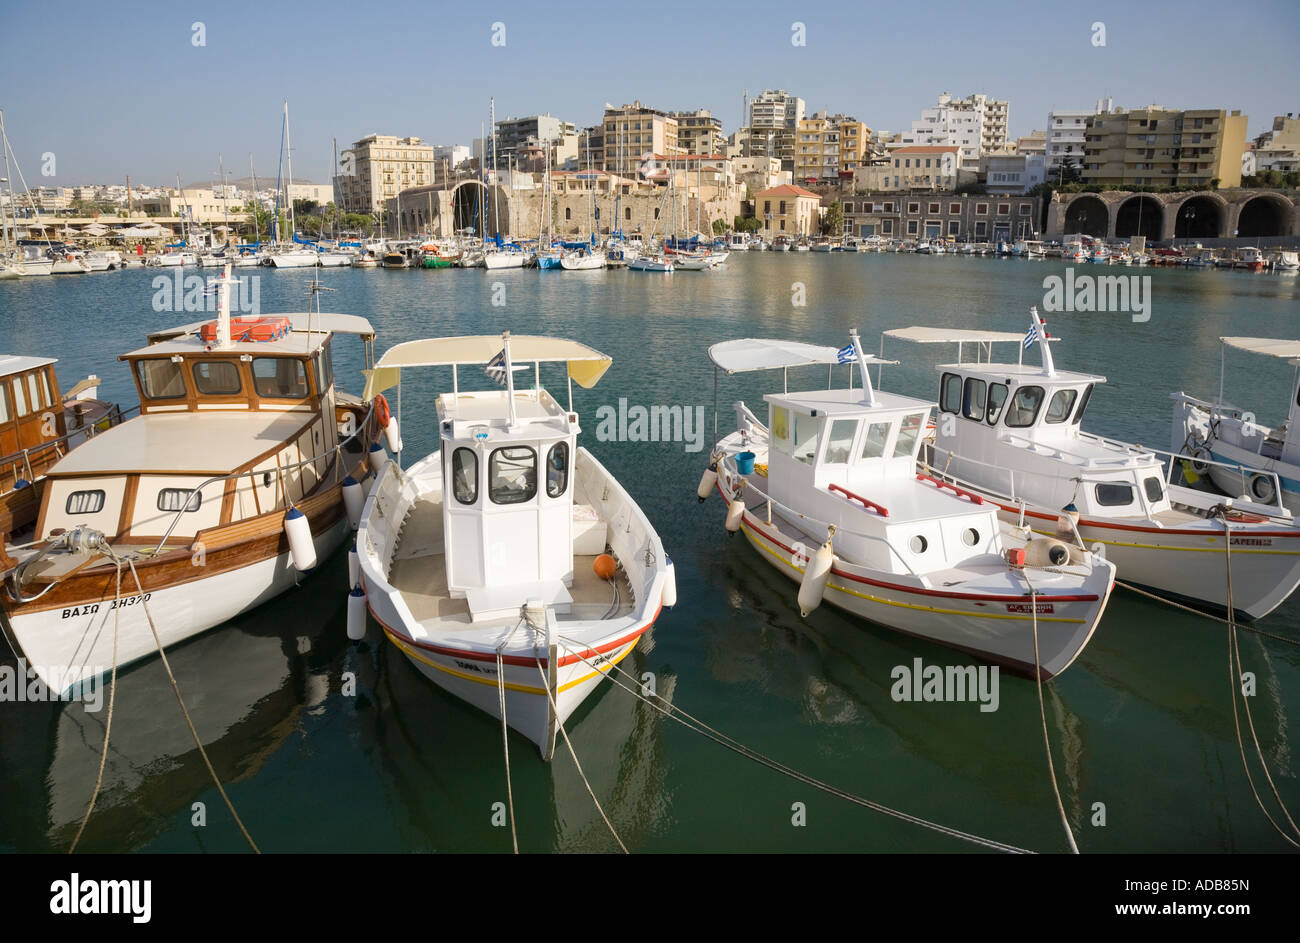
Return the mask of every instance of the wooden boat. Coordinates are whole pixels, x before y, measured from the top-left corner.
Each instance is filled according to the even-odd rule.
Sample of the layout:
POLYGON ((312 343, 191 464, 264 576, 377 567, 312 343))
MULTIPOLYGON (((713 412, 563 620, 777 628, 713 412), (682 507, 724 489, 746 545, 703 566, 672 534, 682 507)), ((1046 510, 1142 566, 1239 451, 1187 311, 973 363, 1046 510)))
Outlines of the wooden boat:
POLYGON ((968 491, 916 472, 916 457, 931 408, 927 401, 874 390, 866 367, 886 362, 864 354, 855 330, 846 349, 792 342, 747 339, 715 344, 708 353, 718 369, 731 373, 850 362, 859 367, 862 387, 768 394, 769 422, 765 425, 741 402, 735 403, 738 429, 717 442, 697 493, 702 502, 716 488, 727 503, 726 528, 743 533, 762 561, 798 584, 797 604, 805 616, 824 601, 864 619, 999 663, 1018 673, 1047 678, 1066 670, 1091 639, 1110 596, 1115 568, 1095 554, 1055 540, 1002 533, 995 506, 968 491))
POLYGON ((0 360, 0 531, 0 543, 9 535, 20 534, 35 521, 45 482, 45 472, 62 457, 100 431, 121 422, 123 415, 117 406, 97 399, 99 379, 93 375, 80 382, 65 396, 61 393, 54 365, 57 361, 49 358, 2 356, 0 360))
POLYGON ((436 685, 501 720, 504 700, 506 723, 535 743, 544 759, 551 759, 557 731, 614 665, 627 656, 675 596, 671 564, 652 525, 620 484, 578 441, 578 415, 540 386, 541 363, 565 363, 569 380, 591 388, 610 366, 610 358, 575 341, 508 334, 416 340, 389 349, 370 374, 367 396, 397 382, 402 370, 445 365, 453 368, 452 390, 436 398, 440 448, 407 469, 386 465, 367 499, 357 534, 359 569, 368 608, 390 641, 436 685), (503 391, 467 392, 459 389, 458 367, 485 364, 506 387, 503 391), (531 390, 516 390, 512 376, 515 362, 530 364, 538 381, 531 390))
POLYGON ((961 342, 991 349, 992 343, 1040 343, 1043 364, 959 362, 940 365, 939 422, 927 459, 928 473, 979 494, 997 507, 1003 520, 1054 535, 1070 519, 1066 534, 1085 547, 1101 546, 1124 580, 1205 609, 1225 612, 1228 598, 1227 566, 1232 565, 1232 603, 1239 619, 1261 619, 1284 601, 1300 584, 1300 530, 1281 504, 1229 498, 1182 485, 1173 477, 1183 464, 1176 453, 1138 446, 1082 431, 1081 424, 1089 401, 1105 377, 1057 370, 1037 310, 1031 309, 1031 337, 1009 332, 956 331, 938 328, 902 328, 884 334, 920 343, 961 342))
POLYGON ((47 470, 33 546, 5 548, 0 613, 7 638, 53 691, 67 691, 112 669, 114 650, 120 666, 148 656, 158 650, 145 613, 151 614, 163 644, 172 646, 295 586, 299 574, 339 546, 349 529, 343 491, 365 475, 379 431, 375 410, 336 390, 332 365, 333 338, 342 334, 359 335, 369 357, 374 331, 363 317, 314 313, 231 320, 228 316, 229 268, 220 282, 221 302, 217 320, 152 334, 148 345, 125 355, 141 399, 141 415, 90 438, 47 470), (142 589, 124 565, 120 598, 115 591, 118 565, 133 561, 142 589))

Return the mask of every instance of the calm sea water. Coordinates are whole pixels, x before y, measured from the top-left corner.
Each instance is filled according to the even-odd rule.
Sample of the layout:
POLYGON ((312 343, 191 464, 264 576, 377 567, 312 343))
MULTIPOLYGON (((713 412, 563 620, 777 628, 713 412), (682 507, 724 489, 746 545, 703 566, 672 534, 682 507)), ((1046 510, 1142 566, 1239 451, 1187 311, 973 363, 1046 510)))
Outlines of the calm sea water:
MULTIPOLYGON (((736 254, 723 271, 662 276, 614 272, 324 271, 325 309, 366 315, 379 331, 378 350, 416 337, 509 331, 575 337, 615 358, 599 387, 574 393, 586 430, 582 440, 642 504, 676 563, 679 599, 623 666, 699 718, 784 763, 863 797, 967 831, 1041 851, 1066 850, 1045 761, 1034 684, 1004 676, 995 713, 971 704, 893 702, 890 671, 895 665, 963 663, 961 655, 854 620, 827 606, 801 620, 794 593, 744 542, 726 536, 717 499, 698 506, 693 493, 708 452, 689 453, 683 443, 596 442, 596 409, 619 402, 701 407, 711 432, 715 383, 707 346, 748 335, 843 345, 852 326, 875 351, 881 330, 914 324, 1023 331, 1060 263, 904 255, 736 254)), ((426 682, 372 625, 364 643, 348 643, 345 632, 346 557, 338 553, 292 593, 175 649, 170 659, 206 747, 248 829, 264 851, 510 851, 509 829, 493 826, 493 804, 507 799, 499 724, 426 682), (344 693, 346 672, 356 676, 356 694, 344 693)), ((1285 850, 1252 798, 1238 753, 1230 701, 1226 627, 1117 590, 1094 641, 1070 670, 1045 687, 1048 723, 1064 805, 1083 852, 1285 850)), ((606 683, 568 724, 584 770, 624 842, 632 851, 967 851, 971 846, 828 796, 723 750, 606 683)), ((1089 409, 1090 430, 1168 448, 1172 390, 1208 395, 1218 389, 1219 335, 1296 336, 1298 279, 1228 272, 1107 269, 1106 274, 1151 276, 1151 320, 1135 325, 1127 314, 1047 314, 1059 366, 1107 375, 1089 409)), ((122 674, 103 791, 81 847, 95 851, 237 851, 247 848, 210 782, 157 658, 122 674), (206 806, 206 826, 195 827, 195 802, 206 806)), ((0 282, 0 352, 56 356, 65 389, 90 372, 103 378, 102 396, 133 404, 133 388, 118 354, 143 344, 145 333, 203 316, 155 311, 152 270, 0 282)), ((75 705, 0 704, 0 851, 65 851, 93 788, 106 715, 75 705)), ((608 851, 616 848, 562 745, 550 765, 512 733, 511 762, 521 851, 608 851)), ((1242 632, 1242 659, 1259 680, 1252 707, 1267 765, 1291 809, 1300 806, 1292 717, 1300 712, 1300 648, 1242 632)), ((1284 418, 1292 367, 1231 354, 1227 394, 1271 424, 1284 418)), ((403 382, 401 418, 409 462, 435 443, 432 395, 451 386, 449 373, 426 371, 403 382)), ((951 348, 886 346, 902 366, 885 368, 884 388, 932 398, 951 348)), ((255 270, 263 312, 304 310, 309 273, 255 270)), ((732 429, 730 404, 740 398, 757 408, 777 376, 722 378, 720 430, 732 429)), ((359 345, 344 338, 335 348, 339 379, 359 392, 359 345)), ((1260 627, 1300 640, 1300 601, 1290 600, 1260 627)), ((792 387, 825 383, 823 370, 792 374, 792 387)), ((562 396, 559 369, 542 379, 562 396)))

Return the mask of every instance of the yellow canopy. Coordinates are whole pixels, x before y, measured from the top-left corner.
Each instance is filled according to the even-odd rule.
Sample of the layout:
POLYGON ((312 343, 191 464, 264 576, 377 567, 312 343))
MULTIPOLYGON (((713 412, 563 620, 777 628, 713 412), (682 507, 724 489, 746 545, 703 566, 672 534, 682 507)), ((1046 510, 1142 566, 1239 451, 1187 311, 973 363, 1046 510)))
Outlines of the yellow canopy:
MULTIPOLYGON (((464 364, 486 364, 502 352, 505 342, 501 334, 423 339, 399 344, 384 353, 373 369, 364 371, 367 379, 364 397, 366 401, 397 384, 401 369, 420 366, 458 366, 464 364)), ((612 363, 612 358, 586 345, 571 340, 529 335, 511 335, 509 339, 511 361, 515 364, 534 362, 567 362, 569 376, 583 388, 593 388, 612 363)))

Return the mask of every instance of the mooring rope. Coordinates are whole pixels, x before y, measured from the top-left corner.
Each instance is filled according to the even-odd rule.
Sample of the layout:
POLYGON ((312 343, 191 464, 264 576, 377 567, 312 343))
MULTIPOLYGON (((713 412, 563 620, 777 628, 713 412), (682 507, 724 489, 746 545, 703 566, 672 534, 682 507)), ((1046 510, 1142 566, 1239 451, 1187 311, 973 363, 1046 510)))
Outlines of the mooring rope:
MULTIPOLYGON (((988 839, 903 812, 853 794, 794 769, 755 750, 701 721, 655 692, 653 696, 667 705, 667 710, 611 675, 616 672, 629 678, 637 685, 636 679, 615 663, 604 674, 616 685, 675 722, 754 762, 811 787, 882 814, 962 840, 995 850, 1019 854, 1034 854, 1032 850, 988 839)), ((600 671, 577 650, 565 649, 590 667, 600 671)))
MULTIPOLYGON (((1228 625, 1228 620, 1215 614, 1183 604, 1151 592, 1129 583, 1116 579, 1115 584, 1152 600, 1190 613, 1228 625)), ((1300 645, 1300 639, 1296 639, 1271 633, 1250 625, 1242 625, 1234 622, 1235 628, 1240 631, 1246 631, 1292 645, 1300 645)))
POLYGON ((564 739, 579 774, 603 820, 624 854, 629 854, 628 850, 604 811, 595 793, 582 768, 577 755, 563 724, 559 719, 558 707, 552 695, 549 683, 539 657, 536 662, 551 709, 555 712, 556 722, 564 739))
POLYGON ((498 675, 498 695, 502 729, 503 744, 511 833, 514 854, 519 854, 513 803, 511 771, 508 742, 508 730, 504 681, 504 672, 502 655, 499 647, 496 653, 496 663, 498 675))
MULTIPOLYGON (((1244 771, 1257 804, 1269 822, 1282 838, 1293 846, 1300 848, 1300 843, 1290 836, 1274 819, 1267 809, 1257 789, 1250 770, 1243 741, 1237 703, 1243 667, 1237 642, 1230 545, 1231 541, 1230 524, 1226 518, 1221 518, 1224 527, 1226 582, 1226 607, 1228 624, 1230 692, 1232 702, 1235 732, 1244 771)), ((1298 837, 1300 832, 1285 805, 1269 772, 1254 726, 1248 700, 1244 692, 1240 692, 1252 739, 1261 764, 1263 774, 1270 787, 1282 813, 1298 837)))
POLYGON ((156 629, 134 561, 130 556, 125 559, 130 568, 135 581, 143 610, 154 638, 157 649, 167 673, 180 708, 202 758, 222 798, 241 832, 255 853, 260 854, 260 850, 244 825, 226 792, 205 750, 185 704, 156 629))
POLYGON ((1049 775, 1057 807, 1072 853, 1079 854, 1079 850, 1066 814, 1060 792, 1055 770, 1045 712, 1040 655, 1037 610, 1037 598, 1038 594, 1023 567, 1019 572, 1030 590, 1035 666, 1035 677, 1043 740, 1048 763, 1049 775))
POLYGON ((112 722, 114 715, 117 671, 118 632, 120 623, 121 575, 122 564, 120 559, 114 556, 116 571, 116 583, 114 609, 114 624, 112 665, 109 686, 109 700, 104 737, 96 781, 87 809, 67 854, 75 852, 95 806, 102 786, 102 782, 110 740, 112 722))

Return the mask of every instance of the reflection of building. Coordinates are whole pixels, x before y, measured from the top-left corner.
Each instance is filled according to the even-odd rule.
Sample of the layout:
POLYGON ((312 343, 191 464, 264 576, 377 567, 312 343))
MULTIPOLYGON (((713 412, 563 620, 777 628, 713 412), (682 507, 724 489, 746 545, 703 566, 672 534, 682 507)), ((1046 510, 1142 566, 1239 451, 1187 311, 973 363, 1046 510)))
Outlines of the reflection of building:
POLYGON ((795 236, 811 235, 818 230, 820 221, 820 197, 815 193, 794 185, 783 185, 760 192, 754 197, 755 215, 761 222, 763 234, 769 238, 780 235, 795 236))
POLYGON ((1120 109, 1090 117, 1085 138, 1082 179, 1087 184, 1141 188, 1211 186, 1213 180, 1222 188, 1240 186, 1248 118, 1235 111, 1204 109, 1179 111, 1154 107, 1125 111, 1120 109))
POLYGON ((404 188, 429 184, 432 180, 435 157, 433 146, 422 144, 418 137, 399 138, 394 136, 370 135, 358 141, 340 155, 340 172, 333 180, 334 202, 344 213, 371 213, 380 207, 385 199, 393 197, 404 188))

